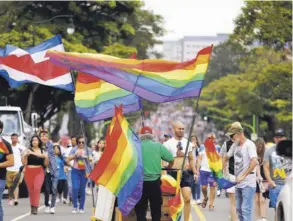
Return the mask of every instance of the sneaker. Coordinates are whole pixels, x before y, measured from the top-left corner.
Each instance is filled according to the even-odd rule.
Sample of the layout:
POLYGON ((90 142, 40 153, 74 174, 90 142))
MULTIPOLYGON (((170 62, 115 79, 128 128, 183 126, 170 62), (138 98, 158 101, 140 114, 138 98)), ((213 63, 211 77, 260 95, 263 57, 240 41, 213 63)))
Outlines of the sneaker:
POLYGON ((77 209, 75 207, 72 211, 73 214, 76 214, 77 213, 77 209))
POLYGON ((68 202, 68 200, 67 199, 63 199, 63 204, 67 204, 68 202))
POLYGON ((79 213, 83 214, 84 212, 85 211, 81 209, 80 208, 79 213))
POLYGON ((91 195, 92 193, 90 189, 87 189, 86 192, 87 195, 91 195))
POLYGON ((199 199, 196 201, 197 205, 199 205, 203 202, 199 199))
POLYGON ((221 190, 217 190, 217 197, 220 197, 221 193, 221 190))
POLYGON ((60 198, 57 198, 56 201, 56 203, 59 203, 60 202, 60 198))
POLYGON ((12 200, 9 200, 8 203, 9 206, 13 206, 14 204, 12 200))
POLYGON ((196 203, 195 199, 194 201, 193 199, 190 204, 193 205, 197 204, 196 203))
POLYGON ((266 218, 262 218, 261 221, 267 221, 267 219, 266 218))
POLYGON ((53 208, 50 208, 50 214, 55 214, 55 207, 51 207, 53 208))
POLYGON ((17 206, 18 205, 18 201, 16 199, 14 202, 14 206, 17 206))
POLYGON ((50 207, 45 207, 44 213, 50 213, 50 207))

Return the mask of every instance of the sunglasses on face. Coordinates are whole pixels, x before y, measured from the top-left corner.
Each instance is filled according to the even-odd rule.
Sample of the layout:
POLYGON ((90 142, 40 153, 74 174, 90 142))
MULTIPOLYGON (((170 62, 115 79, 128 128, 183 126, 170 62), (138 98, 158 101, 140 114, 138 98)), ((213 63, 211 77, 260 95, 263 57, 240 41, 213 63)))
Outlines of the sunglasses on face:
POLYGON ((85 142, 83 141, 79 141, 78 144, 85 144, 85 142))

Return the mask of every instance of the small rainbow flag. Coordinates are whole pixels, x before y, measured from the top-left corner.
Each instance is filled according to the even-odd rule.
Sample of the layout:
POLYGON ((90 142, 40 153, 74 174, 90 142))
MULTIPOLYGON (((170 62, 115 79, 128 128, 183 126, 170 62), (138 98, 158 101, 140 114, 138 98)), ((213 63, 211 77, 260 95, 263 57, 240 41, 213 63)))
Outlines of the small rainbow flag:
POLYGON ((98 184, 105 186, 108 190, 118 197, 118 208, 124 216, 127 216, 135 206, 140 199, 142 194, 143 182, 143 170, 141 148, 141 144, 139 139, 135 133, 131 129, 126 119, 122 113, 122 106, 118 109, 115 105, 115 115, 112 120, 107 133, 106 140, 106 145, 104 153, 91 173, 89 177, 98 184))
POLYGON ((189 97, 199 97, 203 86, 203 80, 208 68, 208 65, 212 51, 213 46, 212 45, 199 51, 197 56, 195 59, 181 63, 162 60, 152 60, 148 59, 144 60, 126 59, 121 59, 116 57, 100 54, 75 53, 52 51, 47 52, 46 56, 48 56, 52 62, 58 65, 92 75, 137 95, 149 101, 159 103, 166 102, 189 97))
POLYGON ((208 161, 209 166, 218 185, 221 189, 226 189, 231 188, 231 187, 236 185, 236 183, 228 180, 224 179, 223 173, 221 156, 219 154, 216 150, 215 144, 213 139, 207 138, 204 143, 205 149, 207 155, 208 161))
POLYGON ((163 193, 176 194, 177 181, 171 176, 169 175, 162 175, 161 178, 161 189, 163 193))
POLYGON ((9 154, 9 151, 7 147, 1 137, 0 138, 0 159, 2 159, 3 158, 5 154, 9 154))
POLYGON ((104 81, 94 76, 82 73, 79 73, 78 75, 76 84, 75 101, 76 110, 85 121, 92 122, 97 121, 109 118, 114 116, 114 105, 118 106, 123 103, 123 107, 124 114, 126 113, 138 111, 141 107, 140 98, 136 95, 130 92, 120 88, 114 85, 104 81))

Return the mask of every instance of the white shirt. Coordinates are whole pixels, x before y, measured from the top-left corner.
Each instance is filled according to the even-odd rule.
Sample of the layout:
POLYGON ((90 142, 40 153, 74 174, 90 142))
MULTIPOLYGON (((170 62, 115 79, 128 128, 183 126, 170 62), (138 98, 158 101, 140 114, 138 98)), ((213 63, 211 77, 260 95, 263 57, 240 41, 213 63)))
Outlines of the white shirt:
POLYGON ((201 157, 201 161, 200 170, 203 171, 211 172, 208 162, 208 159, 206 153, 205 148, 199 152, 199 154, 201 157))
MULTIPOLYGON (((185 138, 183 138, 179 141, 180 140, 176 140, 173 136, 172 138, 165 142, 164 145, 169 151, 174 156, 172 157, 176 157, 177 156, 176 152, 177 154, 177 146, 180 141, 181 142, 181 147, 182 145, 183 150, 181 150, 184 154, 187 146, 187 144, 188 140, 185 138)), ((192 147, 190 142, 189 144, 187 156, 188 158, 188 153, 191 152, 192 152, 192 147)))
POLYGON ((21 154, 24 149, 25 149, 22 145, 18 144, 14 145, 16 146, 11 145, 13 153, 14 161, 14 166, 10 167, 7 167, 7 171, 14 172, 18 172, 20 168, 22 165, 21 158, 21 154))
MULTIPOLYGON (((230 157, 234 155, 235 167, 234 165, 235 171, 235 176, 237 177, 243 174, 249 167, 252 158, 257 158, 256 146, 255 145, 251 140, 247 139, 243 145, 241 146, 234 143, 229 150, 230 151, 226 154, 230 157)), ((243 188, 247 186, 254 187, 256 187, 256 167, 251 173, 245 177, 246 178, 235 187, 239 188, 243 188)))
MULTIPOLYGON (((64 155, 62 155, 66 158, 69 157, 70 153, 73 148, 70 146, 71 147, 67 147, 64 151, 64 155)), ((73 166, 74 160, 72 160, 68 163, 72 166, 73 166)), ((71 170, 71 167, 70 167, 67 169, 71 170)))

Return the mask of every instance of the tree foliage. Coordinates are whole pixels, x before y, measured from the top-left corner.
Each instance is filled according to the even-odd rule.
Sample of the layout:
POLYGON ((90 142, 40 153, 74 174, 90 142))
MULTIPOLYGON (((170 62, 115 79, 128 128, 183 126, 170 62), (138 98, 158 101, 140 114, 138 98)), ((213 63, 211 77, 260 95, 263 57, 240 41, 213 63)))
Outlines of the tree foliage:
POLYGON ((274 47, 279 48, 277 49, 283 48, 286 43, 292 42, 292 1, 247 1, 242 9, 242 13, 238 16, 235 22, 236 26, 234 31, 233 38, 237 40, 239 43, 243 43, 245 45, 252 45, 257 42, 263 45, 274 47))
MULTIPOLYGON (((216 115, 233 120, 239 120, 251 124, 251 120, 253 114, 259 117, 262 127, 260 133, 269 139, 272 131, 278 126, 284 126, 290 132, 292 119, 292 62, 283 59, 282 54, 271 49, 265 48, 256 48, 240 65, 243 72, 231 74, 214 81, 204 88, 201 98, 200 105, 202 111, 208 115, 216 115)), ((219 126, 223 126, 222 122, 219 126)))

